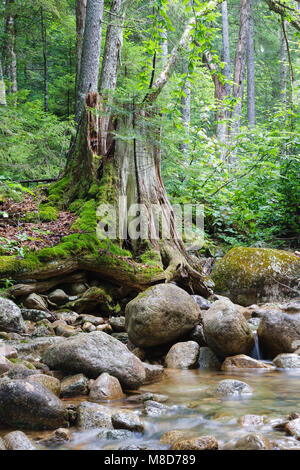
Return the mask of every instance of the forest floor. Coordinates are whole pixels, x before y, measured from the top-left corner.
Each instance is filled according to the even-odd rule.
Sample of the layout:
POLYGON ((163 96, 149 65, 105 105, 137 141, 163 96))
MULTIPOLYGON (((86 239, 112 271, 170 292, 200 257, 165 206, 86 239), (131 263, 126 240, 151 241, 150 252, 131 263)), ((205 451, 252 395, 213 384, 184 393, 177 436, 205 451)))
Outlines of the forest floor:
POLYGON ((68 211, 64 211, 58 212, 56 220, 44 221, 39 218, 39 206, 43 199, 41 196, 37 197, 36 195, 26 194, 21 202, 17 202, 8 197, 4 202, 0 202, 0 230, 0 253, 9 255, 16 254, 25 248, 34 251, 50 246, 58 244, 64 236, 68 235, 76 231, 70 229, 78 216, 68 211), (31 214, 33 220, 26 219, 27 214, 31 214))

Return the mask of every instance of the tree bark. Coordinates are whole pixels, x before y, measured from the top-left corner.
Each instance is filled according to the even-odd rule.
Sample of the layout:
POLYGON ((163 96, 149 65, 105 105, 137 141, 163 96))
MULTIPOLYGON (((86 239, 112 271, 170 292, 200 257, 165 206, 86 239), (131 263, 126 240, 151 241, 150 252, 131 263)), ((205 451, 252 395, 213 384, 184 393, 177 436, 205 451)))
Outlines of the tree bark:
POLYGON ((296 11, 288 5, 284 4, 282 2, 275 0, 266 0, 267 3, 270 9, 271 10, 279 14, 285 18, 287 18, 290 24, 299 31, 300 31, 300 23, 299 10, 298 12, 296 11))
POLYGON ((80 67, 82 52, 82 46, 85 26, 86 14, 87 0, 76 0, 76 70, 75 91, 75 95, 77 98, 78 88, 78 84, 80 72, 80 67))
MULTIPOLYGON (((225 64, 223 71, 223 74, 226 78, 227 82, 231 81, 231 76, 230 53, 229 31, 228 18, 228 9, 227 0, 224 0, 221 6, 222 8, 222 45, 223 43, 222 52, 222 60, 225 64)), ((230 83, 226 83, 225 84, 226 95, 229 96, 231 93, 231 88, 230 83)))
MULTIPOLYGON (((282 103, 283 103, 284 107, 286 107, 287 103, 287 85, 288 67, 287 46, 284 36, 283 29, 281 23, 280 36, 281 48, 280 69, 280 87, 282 103)), ((286 20, 282 20, 286 25, 286 20)))
POLYGON ((160 45, 161 49, 162 59, 163 64, 165 64, 167 60, 168 56, 168 36, 167 31, 164 27, 163 30, 161 33, 161 38, 160 45))
POLYGON ((47 114, 48 110, 48 67, 47 46, 47 32, 45 20, 44 15, 43 8, 41 8, 41 32, 43 47, 43 57, 44 79, 44 110, 47 114))
POLYGON ((4 29, 5 33, 4 42, 4 51, 3 55, 4 59, 4 74, 8 80, 7 93, 16 93, 18 88, 17 87, 17 62, 15 48, 16 40, 15 16, 12 12, 12 8, 14 5, 14 0, 6 0, 5 9, 4 29))
POLYGON ((6 91, 4 79, 2 69, 1 57, 0 59, 0 105, 5 106, 6 106, 6 91))
POLYGON ((253 0, 248 0, 250 5, 249 29, 247 47, 247 89, 248 123, 250 127, 255 126, 255 61, 254 38, 254 28, 253 5, 253 0))
POLYGON ((186 77, 184 82, 182 91, 183 93, 181 99, 181 114, 182 122, 184 129, 184 134, 185 142, 180 145, 181 151, 186 155, 188 154, 189 150, 190 125, 191 109, 191 93, 189 77, 188 72, 188 65, 186 62, 184 69, 185 69, 183 73, 186 73, 186 77))
POLYGON ((236 103, 232 111, 231 117, 232 121, 231 130, 231 134, 238 134, 240 128, 240 124, 242 112, 242 106, 245 70, 247 49, 247 45, 249 30, 250 6, 249 0, 241 0, 240 11, 240 19, 239 34, 235 57, 235 65, 233 83, 234 81, 233 90, 233 96, 236 100, 236 103))
POLYGON ((78 90, 76 100, 76 105, 75 120, 77 124, 79 123, 85 96, 89 92, 96 92, 98 88, 99 66, 100 62, 101 40, 103 14, 104 0, 87 0, 86 16, 81 59, 78 86, 78 90))

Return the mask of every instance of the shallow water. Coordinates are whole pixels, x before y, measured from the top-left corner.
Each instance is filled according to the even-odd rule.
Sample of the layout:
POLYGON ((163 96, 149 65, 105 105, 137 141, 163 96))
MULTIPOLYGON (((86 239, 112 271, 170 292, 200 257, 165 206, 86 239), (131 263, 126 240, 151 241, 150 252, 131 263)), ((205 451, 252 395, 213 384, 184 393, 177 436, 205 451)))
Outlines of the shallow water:
MULTIPOLYGON (((145 447, 153 449, 165 449, 169 447, 159 443, 160 436, 167 431, 177 429, 186 429, 194 436, 213 434, 218 440, 221 447, 230 440, 239 438, 251 431, 259 431, 273 440, 282 448, 300 448, 300 442, 294 438, 286 436, 284 432, 274 431, 270 423, 265 424, 259 427, 243 427, 238 423, 238 418, 248 414, 264 415, 267 419, 281 417, 292 412, 300 411, 300 370, 290 372, 277 370, 273 371, 241 371, 237 374, 202 370, 173 370, 167 369, 165 379, 158 383, 143 387, 140 392, 148 391, 168 395, 169 399, 166 404, 173 408, 165 415, 154 417, 145 417, 146 430, 144 435, 136 434, 134 438, 126 441, 106 441, 97 439, 98 430, 78 432, 73 433, 71 442, 61 447, 65 449, 116 449, 132 445, 145 447), (253 389, 253 395, 247 398, 230 400, 222 400, 213 396, 208 397, 204 390, 215 385, 222 379, 239 379, 250 385, 253 389)), ((128 405, 125 401, 117 403, 110 403, 111 408, 133 408, 132 404, 128 405)), ((133 406, 137 413, 142 413, 143 405, 133 406)))

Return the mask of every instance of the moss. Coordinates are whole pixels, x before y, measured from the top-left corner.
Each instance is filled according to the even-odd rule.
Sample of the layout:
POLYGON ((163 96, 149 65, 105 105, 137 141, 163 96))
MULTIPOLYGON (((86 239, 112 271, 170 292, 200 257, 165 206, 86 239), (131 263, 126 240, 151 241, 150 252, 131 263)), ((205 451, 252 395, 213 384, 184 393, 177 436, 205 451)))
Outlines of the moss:
POLYGON ((140 261, 145 264, 147 264, 153 266, 161 266, 162 263, 160 254, 158 251, 152 250, 147 250, 144 254, 140 256, 140 261))
POLYGON ((71 203, 68 208, 70 212, 76 213, 80 212, 80 210, 84 204, 86 202, 82 199, 77 199, 71 203))
POLYGON ((60 207, 64 207, 68 199, 67 198, 67 191, 68 187, 72 184, 68 176, 67 176, 50 186, 48 192, 49 190, 48 200, 55 205, 57 205, 60 207))
POLYGON ((30 253, 23 259, 18 257, 12 256, 0 256, 0 279, 4 279, 9 277, 15 273, 32 272, 41 266, 40 262, 36 254, 30 253))
MULTIPOLYGON (((99 204, 104 203, 115 205, 116 199, 116 189, 118 182, 117 176, 116 175, 116 171, 112 162, 108 162, 104 167, 103 174, 101 178, 101 183, 98 187, 97 198, 99 204)), ((94 186, 92 184, 91 188, 94 186)))
POLYGON ((74 223, 71 228, 71 230, 79 230, 91 233, 95 231, 97 223, 96 220, 96 201, 91 199, 84 203, 80 211, 79 212, 79 217, 74 223))
POLYGON ((238 289, 254 287, 259 287, 265 282, 274 283, 274 279, 282 280, 286 283, 290 284, 289 280, 300 276, 300 258, 292 253, 280 250, 261 248, 237 247, 231 249, 221 260, 217 262, 212 272, 211 276, 216 286, 217 291, 222 292, 233 288, 238 289))
POLYGON ((39 219, 39 217, 37 213, 33 211, 31 211, 26 213, 22 220, 25 222, 37 222, 39 219))
POLYGON ((52 206, 48 205, 40 205, 38 214, 41 221, 46 222, 54 221, 57 220, 58 216, 58 214, 56 208, 52 206))
POLYGON ((89 197, 93 197, 97 196, 99 189, 99 185, 97 183, 93 183, 93 185, 92 183, 89 189, 88 194, 89 197))

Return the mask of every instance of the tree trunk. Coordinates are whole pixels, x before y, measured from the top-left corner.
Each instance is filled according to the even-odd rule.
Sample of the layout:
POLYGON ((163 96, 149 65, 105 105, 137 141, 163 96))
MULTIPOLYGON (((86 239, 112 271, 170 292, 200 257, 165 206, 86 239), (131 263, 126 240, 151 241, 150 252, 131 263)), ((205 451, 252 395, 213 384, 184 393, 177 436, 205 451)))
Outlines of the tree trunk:
POLYGON ((15 15, 13 15, 11 10, 14 4, 14 0, 6 0, 5 11, 4 29, 5 33, 4 42, 4 74, 8 80, 7 93, 17 93, 17 64, 15 48, 16 42, 15 15))
POLYGON ((0 105, 5 106, 6 106, 6 91, 5 84, 3 76, 1 59, 0 57, 0 105))
POLYGON ((84 34, 82 46, 82 52, 78 84, 78 90, 76 98, 76 105, 75 120, 77 124, 79 123, 84 99, 88 92, 94 92, 98 90, 98 82, 100 58, 102 30, 102 25, 104 0, 87 0, 86 16, 84 34))
POLYGON ((77 98, 78 88, 78 84, 80 71, 80 67, 82 52, 82 47, 84 32, 86 16, 86 12, 87 0, 76 0, 76 68, 75 91, 75 95, 77 98))
MULTIPOLYGON (((230 52, 229 32, 228 17, 228 9, 227 0, 224 0, 221 6, 222 8, 222 41, 223 45, 222 50, 222 60, 225 64, 223 71, 223 74, 226 78, 227 82, 231 80, 230 52)), ((231 87, 229 83, 225 83, 226 96, 230 96, 231 92, 231 87)))
MULTIPOLYGON (((287 86, 288 66, 287 47, 286 42, 284 36, 282 25, 281 26, 280 34, 281 46, 281 50, 280 71, 280 87, 282 102, 285 107, 287 104, 287 86)), ((286 23, 286 20, 283 20, 284 23, 286 23)))
POLYGON ((163 30, 161 33, 161 38, 160 45, 161 49, 162 59, 163 64, 167 61, 168 55, 168 36, 167 31, 164 27, 163 30))
POLYGON ((41 8, 41 32, 43 47, 43 57, 44 79, 44 110, 47 114, 48 110, 48 68, 47 47, 47 33, 45 20, 44 15, 43 8, 41 8))
POLYGON ((183 93, 181 99, 181 114, 182 122, 184 129, 184 134, 185 142, 180 145, 181 151, 186 155, 188 154, 189 150, 190 125, 191 107, 191 94, 190 83, 188 73, 188 64, 185 64, 185 69, 183 73, 186 73, 186 77, 184 82, 182 91, 183 93))
POLYGON ((253 0, 248 0, 250 5, 249 30, 247 46, 247 94, 248 116, 248 123, 250 127, 255 126, 255 62, 254 39, 254 28, 253 5, 253 0))
POLYGON ((243 90, 246 60, 247 45, 249 30, 250 6, 249 0, 241 0, 240 13, 240 21, 238 42, 236 50, 235 61, 233 93, 233 97, 235 98, 236 102, 231 115, 232 121, 231 130, 231 134, 238 134, 240 126, 242 112, 243 90))

